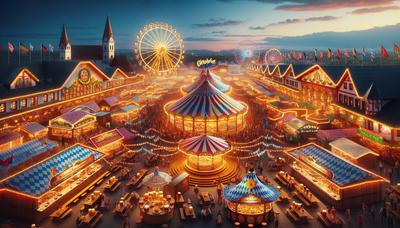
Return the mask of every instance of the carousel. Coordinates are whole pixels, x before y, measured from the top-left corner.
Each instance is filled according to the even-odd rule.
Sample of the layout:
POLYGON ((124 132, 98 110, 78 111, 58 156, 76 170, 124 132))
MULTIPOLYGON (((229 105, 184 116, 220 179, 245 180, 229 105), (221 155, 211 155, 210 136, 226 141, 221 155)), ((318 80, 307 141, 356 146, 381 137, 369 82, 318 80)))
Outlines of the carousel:
POLYGON ((211 72, 207 69, 206 71, 203 70, 200 75, 192 84, 181 88, 184 93, 189 93, 197 88, 201 85, 202 85, 204 81, 208 81, 220 91, 224 93, 228 93, 229 92, 231 88, 230 86, 225 84, 215 75, 210 73, 211 72))
POLYGON ((168 116, 168 123, 176 129, 195 135, 205 134, 228 133, 236 133, 244 128, 245 124, 244 117, 248 109, 247 105, 233 99, 219 90, 208 80, 204 80, 199 86, 187 95, 176 101, 171 101, 164 106, 165 111, 168 116))
POLYGON ((184 152, 187 156, 185 167, 189 172, 204 173, 217 172, 222 169, 224 165, 223 154, 230 151, 232 149, 227 142, 223 139, 207 135, 200 135, 202 136, 197 136, 186 139, 179 142, 178 147, 179 151, 184 152))
POLYGON ((270 223, 274 217, 272 203, 280 197, 280 194, 278 190, 268 185, 262 183, 257 177, 256 173, 251 170, 239 184, 225 187, 223 191, 223 195, 227 208, 227 215, 230 219, 241 223, 256 224, 260 224, 264 222, 270 223))

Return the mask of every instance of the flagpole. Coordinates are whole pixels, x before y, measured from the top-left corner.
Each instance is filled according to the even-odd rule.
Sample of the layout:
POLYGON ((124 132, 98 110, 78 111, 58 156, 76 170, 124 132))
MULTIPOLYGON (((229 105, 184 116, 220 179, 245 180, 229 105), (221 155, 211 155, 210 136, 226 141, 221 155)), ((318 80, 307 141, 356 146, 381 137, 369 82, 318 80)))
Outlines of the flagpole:
MULTIPOLYGON (((30 61, 29 61, 31 65, 31 54, 32 51, 30 49, 29 54, 29 59, 30 61)), ((29 46, 29 48, 30 48, 30 47, 29 46)))
POLYGON ((42 63, 42 51, 43 53, 42 48, 43 48, 41 43, 40 50, 40 60, 42 63))
POLYGON ((8 65, 10 65, 10 58, 9 54, 10 52, 7 48, 7 55, 8 61, 8 65))

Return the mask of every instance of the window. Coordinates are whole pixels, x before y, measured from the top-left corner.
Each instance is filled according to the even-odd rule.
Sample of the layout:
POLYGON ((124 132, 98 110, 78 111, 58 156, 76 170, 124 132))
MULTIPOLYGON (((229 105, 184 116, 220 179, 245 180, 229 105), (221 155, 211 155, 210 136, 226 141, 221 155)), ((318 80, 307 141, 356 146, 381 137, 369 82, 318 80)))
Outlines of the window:
POLYGON ((12 101, 11 104, 11 109, 14 110, 17 108, 17 102, 16 101, 12 101))
POLYGON ((353 84, 349 84, 349 90, 353 90, 353 84))
POLYGON ((32 97, 30 99, 30 104, 31 106, 35 105, 35 99, 36 98, 32 97))
POLYGON ((54 96, 53 92, 52 94, 51 92, 48 97, 48 100, 51 101, 53 100, 54 96))
POLYGON ((347 82, 345 82, 344 85, 344 89, 347 89, 347 82))
MULTIPOLYGON (((3 103, 1 104, 0 105, 0 113, 6 112, 5 111, 5 104, 3 103)), ((399 132, 399 131, 398 130, 398 132, 399 132)))
POLYGON ((49 95, 45 94, 43 96, 43 101, 46 102, 48 101, 48 96, 49 95))
POLYGON ((21 99, 20 102, 20 106, 21 108, 25 108, 27 105, 27 100, 25 99, 21 99))
MULTIPOLYGON (((397 134, 397 137, 400 137, 400 130, 396 130, 397 134)), ((0 109, 1 111, 1 106, 0 109)))

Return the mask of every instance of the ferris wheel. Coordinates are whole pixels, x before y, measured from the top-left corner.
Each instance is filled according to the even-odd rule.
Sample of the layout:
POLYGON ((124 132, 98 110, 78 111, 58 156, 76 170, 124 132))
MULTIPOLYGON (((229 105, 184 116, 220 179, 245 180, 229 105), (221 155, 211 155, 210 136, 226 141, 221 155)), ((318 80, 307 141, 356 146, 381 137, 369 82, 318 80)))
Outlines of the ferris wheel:
POLYGON ((140 65, 147 71, 157 75, 168 74, 174 72, 178 69, 184 58, 184 48, 183 41, 179 33, 171 26, 165 23, 154 22, 147 25, 141 30, 139 31, 135 45, 135 56, 140 65))
POLYGON ((284 58, 280 50, 276 48, 271 48, 266 51, 264 57, 264 64, 271 65, 276 65, 283 62, 284 58))

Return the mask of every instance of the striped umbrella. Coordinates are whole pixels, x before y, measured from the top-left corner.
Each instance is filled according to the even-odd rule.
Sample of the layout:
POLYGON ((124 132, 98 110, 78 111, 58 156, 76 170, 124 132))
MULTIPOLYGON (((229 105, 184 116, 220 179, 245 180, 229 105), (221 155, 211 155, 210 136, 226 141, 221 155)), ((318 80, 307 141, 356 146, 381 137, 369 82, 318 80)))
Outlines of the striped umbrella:
POLYGON ((205 80, 200 86, 190 93, 173 103, 167 106, 167 110, 168 112, 176 115, 198 117, 216 117, 236 115, 242 113, 246 111, 246 107, 242 104, 220 91, 207 80, 205 80))
POLYGON ((200 135, 202 136, 197 136, 186 139, 180 142, 179 145, 180 149, 181 149, 186 152, 196 154, 213 154, 225 152, 229 147, 229 144, 223 139, 217 137, 206 135, 200 135))

